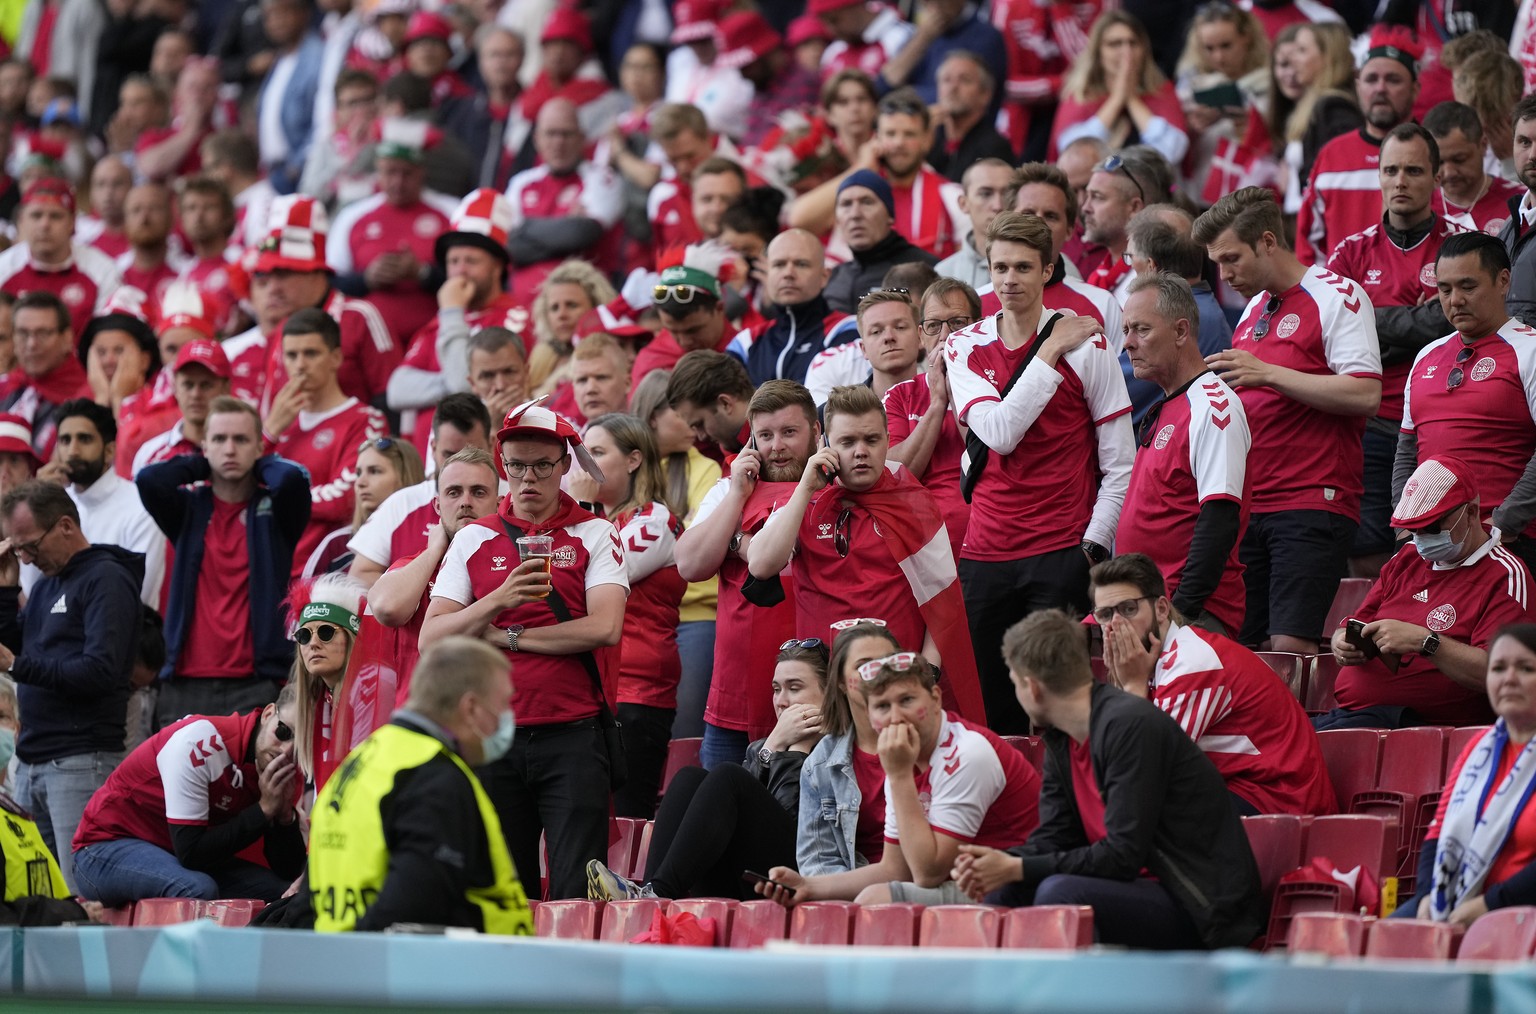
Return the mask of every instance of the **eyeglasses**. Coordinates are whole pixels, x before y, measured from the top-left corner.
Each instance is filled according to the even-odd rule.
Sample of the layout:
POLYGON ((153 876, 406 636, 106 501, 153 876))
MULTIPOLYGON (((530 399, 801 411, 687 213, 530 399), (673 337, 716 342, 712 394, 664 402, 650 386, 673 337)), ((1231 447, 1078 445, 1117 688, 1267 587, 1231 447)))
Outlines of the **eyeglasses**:
POLYGON ((1455 360, 1456 366, 1447 374, 1446 391, 1451 391, 1462 385, 1465 379, 1465 374, 1462 367, 1474 355, 1474 349, 1470 346, 1465 346, 1458 353, 1455 360))
POLYGON ((24 543, 13 543, 12 549, 16 554, 24 553, 28 556, 35 558, 42 543, 49 535, 62 518, 62 514, 51 523, 36 540, 24 543))
POLYGON ((59 334, 61 329, 57 328, 39 328, 37 329, 14 329, 13 336, 15 340, 23 343, 35 340, 42 341, 50 339, 59 334))
POLYGON ((916 663, 918 656, 916 652, 904 651, 864 663, 857 668, 858 675, 866 682, 876 679, 883 669, 890 669, 895 672, 905 672, 911 670, 916 663))
POLYGON ((946 328, 952 332, 957 331, 974 323, 974 318, 966 316, 957 316, 945 319, 926 319, 921 322, 921 328, 924 334, 931 336, 937 335, 946 328))
POLYGON ((504 468, 508 476, 514 478, 524 478, 531 469, 536 478, 543 479, 550 477, 565 458, 563 457, 554 461, 544 460, 530 463, 517 461, 503 461, 504 468))
POLYGON ((1123 158, 1118 155, 1112 155, 1105 159, 1099 166, 1099 171, 1110 173, 1123 172, 1136 188, 1140 199, 1146 204, 1146 194, 1141 185, 1123 158))
POLYGON ((1253 338, 1258 341, 1266 337, 1269 331, 1271 318, 1278 310, 1282 302, 1278 295, 1272 295, 1266 302, 1264 309, 1253 330, 1253 338))
POLYGON ((820 638, 792 639, 780 644, 779 651, 782 652, 794 649, 817 650, 825 650, 825 644, 820 638))
POLYGON ((395 445, 395 439, 388 437, 382 437, 363 441, 356 450, 359 454, 363 451, 371 448, 377 452, 383 454, 389 452, 395 445))
POLYGON ((666 285, 658 284, 653 289, 653 302, 660 303, 670 301, 680 304, 690 304, 698 293, 709 295, 707 291, 699 287, 687 284, 680 284, 666 285))
POLYGON ((321 624, 313 628, 303 627, 294 633, 294 640, 301 646, 310 644, 316 637, 322 642, 330 642, 339 632, 341 628, 328 624, 321 624))
POLYGON ((1101 625, 1107 625, 1116 615, 1128 619, 1136 615, 1139 611, 1139 602, 1152 600, 1147 596, 1138 596, 1133 598, 1127 599, 1113 605, 1095 609, 1091 612, 1095 620, 1101 625))
POLYGON ((294 739, 295 733, 293 729, 281 720, 277 720, 274 730, 274 735, 279 742, 288 742, 294 739))
POLYGON ((841 558, 847 558, 850 547, 848 529, 852 512, 851 508, 845 508, 838 517, 835 528, 834 539, 834 547, 841 558))
POLYGON ((862 624, 867 624, 884 628, 888 626, 885 620, 871 617, 862 617, 858 618, 849 618, 833 622, 830 626, 831 630, 841 632, 862 624))

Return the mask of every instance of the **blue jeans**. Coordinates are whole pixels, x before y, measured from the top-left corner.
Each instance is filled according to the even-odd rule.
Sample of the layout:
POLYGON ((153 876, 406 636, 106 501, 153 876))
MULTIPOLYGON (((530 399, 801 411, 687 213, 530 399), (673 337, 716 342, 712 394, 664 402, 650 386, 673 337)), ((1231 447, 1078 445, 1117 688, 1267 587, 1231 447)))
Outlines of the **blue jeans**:
POLYGON ((709 770, 722 763, 742 764, 749 741, 747 732, 722 728, 706 722, 700 752, 700 765, 709 770))
POLYGON ((15 783, 15 801, 32 814, 42 838, 52 849, 67 884, 72 891, 80 891, 73 875, 72 841, 89 801, 124 757, 123 752, 94 752, 59 758, 34 764, 17 762, 15 783))
POLYGON ((279 898, 290 883, 269 869, 238 859, 212 873, 189 870, 182 866, 173 854, 151 843, 136 839, 126 838, 86 845, 74 853, 74 867, 81 895, 111 908, 148 898, 192 898, 211 901, 222 898, 255 898, 270 902, 279 898))
POLYGON ((676 715, 672 725, 671 734, 673 738, 691 738, 704 736, 703 716, 712 678, 716 625, 715 621, 690 621, 679 624, 677 631, 677 642, 682 668, 677 694, 676 715))

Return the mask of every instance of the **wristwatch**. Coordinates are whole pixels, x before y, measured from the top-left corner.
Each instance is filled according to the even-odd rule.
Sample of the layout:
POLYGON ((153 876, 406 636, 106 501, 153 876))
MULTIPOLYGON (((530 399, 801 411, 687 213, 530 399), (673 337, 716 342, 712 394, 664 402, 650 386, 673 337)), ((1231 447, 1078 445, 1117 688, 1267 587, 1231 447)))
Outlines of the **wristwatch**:
POLYGON ((1081 544, 1081 548, 1093 564, 1101 563, 1109 558, 1109 553, 1106 548, 1090 540, 1084 539, 1081 544))
POLYGON ((1440 647, 1441 639, 1438 633, 1432 632, 1422 641, 1419 652, 1422 656, 1429 657, 1434 655, 1440 647))
POLYGON ((520 624, 516 624, 506 628, 508 648, 511 652, 520 652, 519 641, 520 636, 525 629, 525 625, 520 624))
POLYGON ((728 548, 729 555, 735 555, 739 553, 744 536, 744 532, 739 531, 731 538, 728 548))
POLYGON ((774 752, 765 746, 758 751, 758 759, 764 766, 769 765, 774 752))

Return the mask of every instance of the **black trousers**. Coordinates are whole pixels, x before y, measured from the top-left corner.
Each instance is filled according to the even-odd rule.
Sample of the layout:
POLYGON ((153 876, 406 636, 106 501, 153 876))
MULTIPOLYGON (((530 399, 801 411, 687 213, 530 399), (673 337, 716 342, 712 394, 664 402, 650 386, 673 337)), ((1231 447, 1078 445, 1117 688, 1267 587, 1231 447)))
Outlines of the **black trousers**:
POLYGON ((1031 905, 1089 905, 1093 910, 1096 943, 1154 950, 1202 950, 1206 948, 1191 917, 1162 884, 1147 878, 1138 878, 1128 882, 1088 876, 1056 874, 1045 878, 1033 890, 1020 883, 1009 884, 987 896, 987 902, 1017 907, 1031 905))
POLYGON ((158 731, 190 715, 223 715, 246 712, 275 702, 282 687, 278 682, 253 676, 240 678, 194 677, 175 677, 158 682, 153 731, 158 731))
POLYGON ((540 835, 547 836, 549 900, 586 897, 585 867, 590 860, 606 860, 610 804, 609 767, 602 737, 595 718, 572 723, 518 728, 511 751, 503 758, 476 771, 501 821, 503 833, 518 872, 530 896, 537 896, 540 835))
POLYGON ((658 708, 644 705, 619 703, 617 711, 627 764, 627 776, 624 786, 613 795, 615 816, 649 820, 655 815, 676 710, 658 708))
POLYGON ((958 567, 989 727, 1000 735, 1029 734, 1029 721, 1017 701, 1001 651, 1002 638, 1009 628, 1034 611, 1053 608, 1063 609, 1076 618, 1089 611, 1087 556, 1074 545, 1058 551, 1012 561, 960 560, 958 567))
POLYGON ((772 866, 795 866, 796 855, 797 814, 786 811, 760 781, 739 764, 724 763, 711 770, 691 766, 676 774, 658 810, 646 869, 646 881, 664 898, 721 897, 749 900, 757 897, 741 876, 746 869, 766 875, 772 866))

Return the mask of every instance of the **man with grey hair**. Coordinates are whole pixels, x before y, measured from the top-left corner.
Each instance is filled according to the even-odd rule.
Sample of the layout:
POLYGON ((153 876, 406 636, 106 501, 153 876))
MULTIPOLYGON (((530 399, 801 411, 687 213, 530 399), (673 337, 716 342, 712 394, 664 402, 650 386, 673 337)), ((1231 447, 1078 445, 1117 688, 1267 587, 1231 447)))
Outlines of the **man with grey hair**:
POLYGON ((1197 340, 1200 314, 1188 282, 1171 272, 1141 274, 1132 283, 1124 310, 1125 350, 1137 379, 1157 385, 1163 395, 1138 427, 1138 449, 1115 539, 1117 553, 1143 552, 1157 564, 1176 608, 1192 622, 1217 632, 1237 631, 1242 626, 1246 597, 1238 551, 1245 523, 1246 459, 1252 441, 1243 405, 1229 386, 1208 369, 1197 340))
POLYGON ((1009 165, 1015 161, 1016 153, 992 124, 996 86, 995 76, 982 58, 969 50, 955 49, 945 55, 937 68, 934 142, 928 156, 928 164, 954 182, 962 182, 969 168, 982 159, 996 158, 1009 165))

